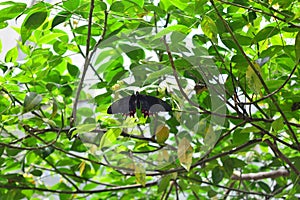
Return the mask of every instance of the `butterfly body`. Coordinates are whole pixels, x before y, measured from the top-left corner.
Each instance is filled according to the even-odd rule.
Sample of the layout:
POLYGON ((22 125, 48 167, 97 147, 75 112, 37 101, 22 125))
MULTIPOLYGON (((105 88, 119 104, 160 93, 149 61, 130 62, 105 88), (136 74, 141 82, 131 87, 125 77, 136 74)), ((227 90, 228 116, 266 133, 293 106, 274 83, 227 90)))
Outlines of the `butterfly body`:
POLYGON ((144 117, 148 116, 153 113, 162 112, 167 112, 172 110, 172 108, 169 104, 162 100, 158 98, 152 96, 139 94, 137 91, 136 94, 131 95, 120 99, 115 102, 108 108, 107 113, 110 114, 122 113, 131 117, 133 117, 136 112, 136 109, 139 109, 144 115, 144 117))

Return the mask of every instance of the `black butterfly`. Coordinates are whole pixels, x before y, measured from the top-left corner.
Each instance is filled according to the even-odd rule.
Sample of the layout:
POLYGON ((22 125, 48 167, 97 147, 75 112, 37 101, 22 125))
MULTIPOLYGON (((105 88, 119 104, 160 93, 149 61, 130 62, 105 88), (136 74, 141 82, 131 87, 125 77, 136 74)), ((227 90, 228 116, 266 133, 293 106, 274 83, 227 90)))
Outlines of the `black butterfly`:
POLYGON ((139 94, 137 91, 136 94, 131 95, 118 100, 115 102, 108 108, 107 113, 110 114, 122 113, 131 116, 129 117, 133 117, 136 111, 136 108, 141 110, 141 111, 144 115, 144 117, 148 116, 153 113, 159 112, 170 111, 172 110, 172 108, 169 104, 162 100, 158 98, 151 96, 139 94))

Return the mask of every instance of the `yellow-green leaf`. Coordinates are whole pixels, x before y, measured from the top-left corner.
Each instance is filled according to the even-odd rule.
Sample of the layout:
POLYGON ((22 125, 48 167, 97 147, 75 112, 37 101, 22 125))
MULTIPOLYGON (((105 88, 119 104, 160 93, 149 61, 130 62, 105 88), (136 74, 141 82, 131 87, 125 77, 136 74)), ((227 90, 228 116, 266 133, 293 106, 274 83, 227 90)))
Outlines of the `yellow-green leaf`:
POLYGON ((107 147, 111 146, 112 143, 118 138, 122 131, 121 129, 117 128, 112 128, 108 130, 101 139, 100 144, 100 149, 104 148, 102 147, 107 147))
POLYGON ((177 152, 180 163, 187 171, 189 171, 192 163, 193 151, 193 149, 188 139, 184 137, 179 142, 178 146, 178 150, 177 152))
MULTIPOLYGON (((255 94, 259 94, 261 90, 262 86, 262 84, 260 80, 255 72, 250 65, 249 65, 246 72, 246 78, 248 86, 255 94)), ((261 73, 261 71, 260 66, 256 63, 253 64, 253 65, 258 72, 261 73)))
POLYGON ((50 33, 48 34, 47 34, 43 36, 40 38, 39 37, 38 43, 41 44, 48 44, 54 40, 55 40, 60 37, 63 36, 67 35, 64 33, 50 33))
POLYGON ((145 167, 144 169, 143 165, 139 164, 135 164, 135 171, 134 171, 137 183, 142 184, 140 185, 145 186, 146 182, 146 176, 145 167))
POLYGON ((80 177, 82 175, 85 168, 86 163, 84 162, 86 161, 82 161, 79 166, 80 177))
POLYGON ((18 58, 18 48, 17 46, 9 50, 6 54, 5 58, 5 62, 16 62, 18 58))
POLYGON ((160 125, 157 129, 155 135, 156 133, 156 139, 158 143, 163 143, 168 139, 169 135, 169 128, 163 125, 160 125))
POLYGON ((201 22, 201 27, 204 34, 210 39, 214 42, 217 42, 217 31, 218 33, 217 27, 215 23, 210 17, 206 16, 204 16, 202 21, 201 22))

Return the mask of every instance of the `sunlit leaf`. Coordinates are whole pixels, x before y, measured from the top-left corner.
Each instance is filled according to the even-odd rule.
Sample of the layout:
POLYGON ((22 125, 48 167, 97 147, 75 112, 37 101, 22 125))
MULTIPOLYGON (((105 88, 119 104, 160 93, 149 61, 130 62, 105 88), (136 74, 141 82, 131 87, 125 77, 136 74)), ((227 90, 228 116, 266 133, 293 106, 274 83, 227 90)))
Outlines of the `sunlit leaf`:
POLYGON ((205 15, 203 18, 202 23, 201 21, 201 26, 202 30, 207 37, 212 40, 212 41, 217 42, 217 27, 215 23, 209 16, 205 15))
POLYGON ((18 55, 18 49, 19 48, 15 47, 11 49, 6 53, 5 60, 7 62, 13 62, 17 61, 18 55))
POLYGON ((27 5, 24 3, 15 2, 11 1, 5 1, 7 2, 2 2, 1 1, 0 6, 5 6, 5 8, 1 9, 0 12, 0 22, 1 22, 12 19, 16 17, 22 12, 25 10, 27 5))
POLYGON ((53 41, 54 40, 58 39, 57 38, 66 35, 63 33, 51 33, 47 34, 43 36, 40 38, 39 37, 38 43, 41 44, 47 44, 53 41))
POLYGON ((85 161, 82 161, 79 166, 79 173, 81 177, 85 169, 86 163, 85 161))
POLYGON ((102 149, 104 147, 109 147, 120 135, 122 131, 121 129, 117 128, 112 128, 108 130, 101 139, 100 144, 100 149, 102 149))

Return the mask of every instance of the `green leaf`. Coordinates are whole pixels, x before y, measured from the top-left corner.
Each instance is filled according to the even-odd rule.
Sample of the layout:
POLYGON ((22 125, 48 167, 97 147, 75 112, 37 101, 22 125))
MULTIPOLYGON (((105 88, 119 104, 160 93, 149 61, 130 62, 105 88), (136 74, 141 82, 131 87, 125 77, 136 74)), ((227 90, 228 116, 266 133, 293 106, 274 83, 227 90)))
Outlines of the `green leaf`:
POLYGON ((25 10, 27 5, 24 3, 15 2, 11 1, 7 1, 5 2, 1 2, 0 4, 1 8, 2 6, 6 6, 6 8, 0 10, 0 23, 5 21, 8 20, 12 19, 16 17, 25 10))
POLYGON ((78 77, 78 76, 80 72, 79 68, 75 65, 68 63, 67 66, 68 71, 72 77, 78 77))
MULTIPOLYGON (((257 75, 250 65, 249 65, 246 72, 246 78, 248 85, 248 86, 255 94, 259 94, 261 90, 262 86, 263 87, 261 82, 257 75)), ((261 70, 260 66, 256 63, 253 64, 253 65, 258 72, 259 73, 261 74, 261 70)))
POLYGON ((224 172, 222 168, 218 166, 216 167, 212 170, 212 179, 214 184, 219 184, 217 183, 221 182, 224 177, 224 172))
POLYGON ((112 128, 108 130, 101 139, 100 144, 100 149, 102 149, 104 147, 109 147, 114 142, 115 142, 122 132, 122 130, 118 128, 112 128))
POLYGON ((190 1, 188 0, 171 0, 170 2, 175 6, 181 10, 185 10, 188 6, 190 1))
POLYGON ((63 36, 67 35, 63 33, 50 33, 48 34, 47 34, 43 36, 40 38, 39 37, 38 44, 48 44, 54 40, 55 40, 60 37, 63 36))
POLYGON ((17 46, 13 48, 8 51, 5 57, 5 62, 16 62, 18 57, 18 50, 17 46))
POLYGON ((170 175, 166 175, 159 181, 158 186, 157 194, 158 193, 160 193, 166 190, 170 183, 171 177, 170 175))
POLYGON ((272 37, 273 36, 278 34, 279 33, 279 29, 275 27, 271 27, 269 26, 267 27, 266 27, 259 31, 253 39, 252 43, 257 43, 263 40, 265 40, 272 37))
POLYGON ((96 129, 96 124, 79 124, 81 125, 77 125, 76 128, 76 132, 80 134, 83 133, 91 132, 92 131, 96 129))
POLYGON ((266 80, 265 82, 271 92, 276 90, 277 89, 281 86, 282 86, 282 85, 285 81, 286 80, 282 80, 276 79, 278 80, 266 80))
POLYGON ((42 96, 34 92, 31 92, 27 93, 24 101, 23 108, 23 113, 24 113, 28 112, 32 110, 40 104, 42 100, 42 96))
POLYGON ((187 34, 192 30, 187 27, 183 25, 172 25, 170 26, 169 26, 156 34, 156 35, 153 39, 153 40, 160 39, 164 36, 167 35, 167 34, 175 31, 180 32, 184 34, 187 34))
POLYGON ((81 107, 77 109, 77 114, 87 117, 89 117, 93 116, 94 113, 92 109, 88 107, 81 107))
POLYGON ((279 117, 279 118, 272 122, 272 128, 275 129, 273 130, 277 132, 283 129, 284 125, 284 121, 282 117, 279 117))
POLYGON ((73 142, 70 150, 80 152, 86 152, 87 150, 87 146, 84 145, 84 144, 80 139, 76 138, 74 142, 73 142))
POLYGON ((45 159, 47 157, 53 153, 55 149, 54 148, 50 146, 51 147, 46 147, 42 149, 37 150, 36 153, 40 156, 45 159))
POLYGON ((271 193, 271 190, 269 186, 267 186, 269 185, 261 181, 258 181, 258 185, 267 193, 271 193))
POLYGON ((30 173, 35 176, 41 176, 43 173, 43 171, 35 169, 36 170, 32 170, 30 173))
POLYGON ((53 45, 53 48, 56 53, 62 55, 68 50, 68 47, 66 43, 60 41, 56 41, 53 45))
MULTIPOLYGON (((88 33, 88 25, 84 25, 72 30, 73 32, 78 34, 87 35, 88 33)), ((97 25, 92 25, 91 28, 91 35, 94 36, 99 36, 102 32, 102 28, 97 25)))
POLYGON ((34 12, 28 15, 25 19, 21 27, 21 33, 22 43, 24 44, 31 35, 34 30, 35 30, 43 24, 47 17, 48 13, 44 11, 40 11, 38 12, 34 12))
POLYGON ((217 34, 218 32, 217 27, 214 21, 208 16, 204 16, 202 21, 201 22, 201 26, 202 30, 207 37, 216 43, 217 43, 217 34))
POLYGON ((236 130, 233 134, 233 143, 236 145, 242 144, 248 141, 249 141, 249 139, 250 133, 248 132, 244 132, 238 131, 236 130))
POLYGON ((223 164, 224 170, 229 178, 233 173, 233 171, 235 167, 234 168, 234 163, 232 159, 227 157, 225 158, 223 158, 221 159, 223 164))
POLYGON ((59 89, 61 93, 67 97, 71 96, 73 94, 73 90, 69 85, 65 85, 59 89))
POLYGON ((69 12, 63 11, 61 12, 59 12, 54 18, 52 22, 51 30, 56 26, 70 19, 71 15, 69 12))
POLYGON ((206 129, 204 141, 204 146, 201 147, 202 152, 203 151, 206 151, 213 147, 213 146, 216 142, 218 139, 217 135, 213 129, 213 128, 211 125, 206 129))
POLYGON ((80 0, 69 0, 67 1, 63 1, 63 7, 67 10, 72 12, 76 10, 76 8, 77 10, 80 4, 80 0))

